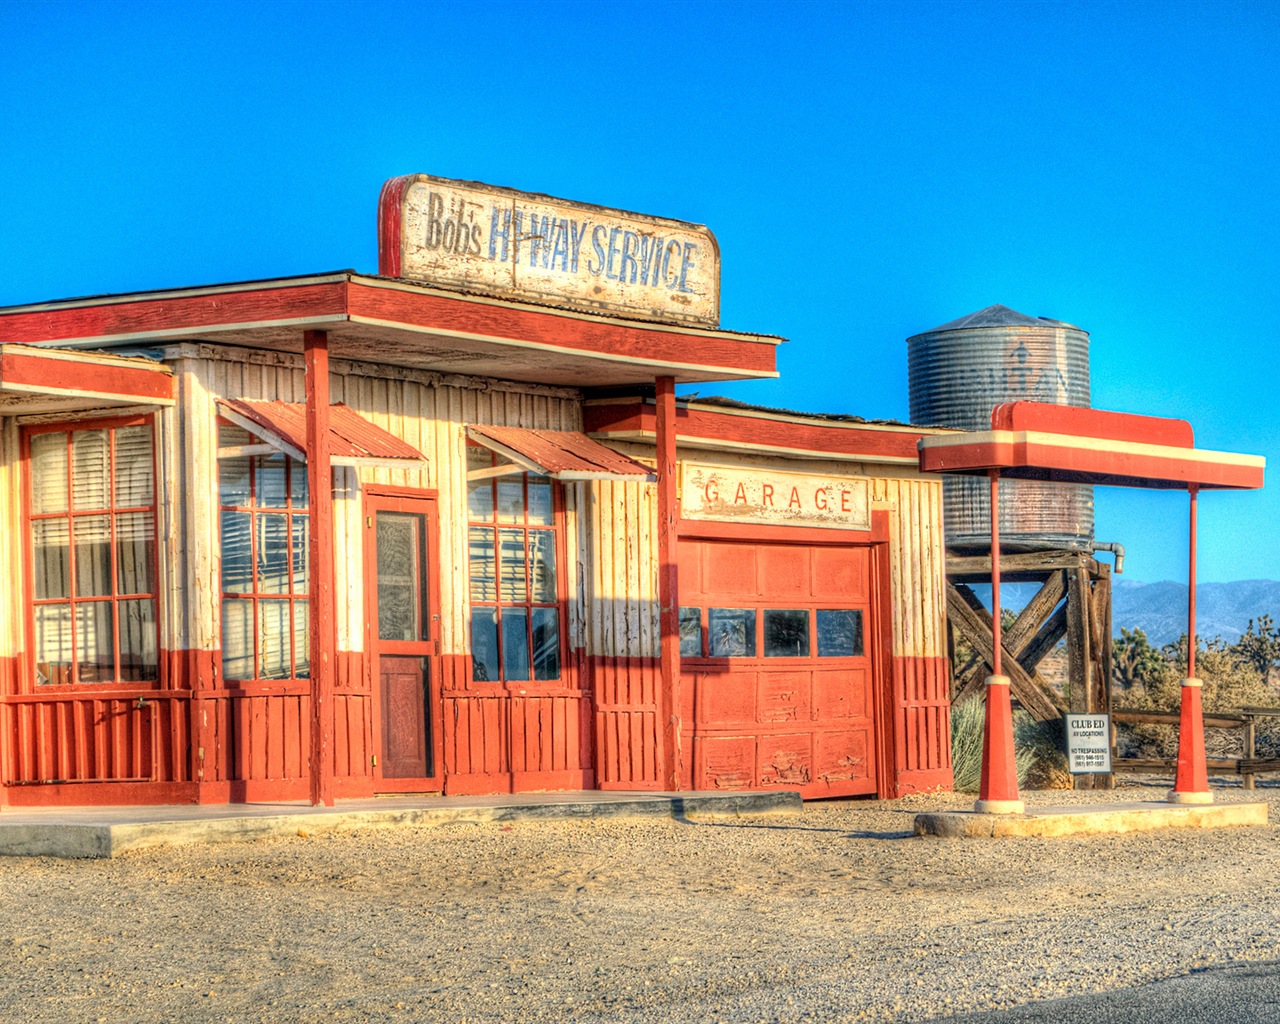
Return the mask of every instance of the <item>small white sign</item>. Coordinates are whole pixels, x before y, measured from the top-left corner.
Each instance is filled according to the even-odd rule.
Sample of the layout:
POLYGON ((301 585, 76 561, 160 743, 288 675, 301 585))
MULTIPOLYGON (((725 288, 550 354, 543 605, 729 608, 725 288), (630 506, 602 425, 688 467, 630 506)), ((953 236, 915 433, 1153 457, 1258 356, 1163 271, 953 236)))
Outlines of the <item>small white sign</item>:
POLYGON ((1071 774, 1111 773, 1111 733, 1109 716, 1097 714, 1066 714, 1068 766, 1071 774))

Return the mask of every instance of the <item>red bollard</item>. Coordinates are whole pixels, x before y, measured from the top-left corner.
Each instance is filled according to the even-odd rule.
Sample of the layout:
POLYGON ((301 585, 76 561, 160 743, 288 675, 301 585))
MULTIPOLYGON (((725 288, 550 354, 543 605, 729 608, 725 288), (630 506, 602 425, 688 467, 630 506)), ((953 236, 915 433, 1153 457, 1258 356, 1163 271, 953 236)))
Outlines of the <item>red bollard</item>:
POLYGON ((1195 678, 1183 679, 1181 693, 1178 756, 1174 789, 1168 795, 1169 802, 1191 804, 1205 804, 1214 802, 1208 786, 1202 710, 1201 681, 1195 678))
POLYGON ((979 799, 975 802, 974 809, 976 813, 1019 814, 1025 812, 1025 804, 1019 797, 1013 733, 1009 677, 1002 675, 991 675, 986 681, 983 758, 979 799))

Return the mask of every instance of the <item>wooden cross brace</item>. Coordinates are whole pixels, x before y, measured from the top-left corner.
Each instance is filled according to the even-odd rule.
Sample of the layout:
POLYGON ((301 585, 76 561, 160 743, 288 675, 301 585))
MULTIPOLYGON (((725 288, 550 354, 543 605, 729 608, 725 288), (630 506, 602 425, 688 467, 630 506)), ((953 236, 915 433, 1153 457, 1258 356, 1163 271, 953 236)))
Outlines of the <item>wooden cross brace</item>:
MULTIPOLYGON (((1012 696, 1038 721, 1047 721, 1061 718, 1060 700, 1037 673, 1037 665, 1067 633, 1067 607, 1057 607, 1066 594, 1067 580, 1064 570, 1050 573, 1038 593, 1025 607, 1011 627, 1002 631, 1002 668, 1009 677, 1012 696)), ((992 618, 968 585, 947 583, 947 602, 949 618, 976 652, 957 673, 953 685, 952 704, 958 704, 979 691, 994 660, 992 618)))

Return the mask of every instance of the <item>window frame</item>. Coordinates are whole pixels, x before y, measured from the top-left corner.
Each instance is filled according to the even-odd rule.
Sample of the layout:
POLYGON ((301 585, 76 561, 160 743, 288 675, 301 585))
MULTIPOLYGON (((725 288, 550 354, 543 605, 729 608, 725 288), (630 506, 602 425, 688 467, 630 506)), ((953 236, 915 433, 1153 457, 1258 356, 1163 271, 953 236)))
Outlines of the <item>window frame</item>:
MULTIPOLYGON (((551 690, 570 688, 573 669, 569 660, 568 586, 566 572, 566 522, 563 484, 553 477, 513 468, 511 472, 483 478, 483 483, 493 488, 493 516, 488 520, 472 519, 470 504, 473 481, 467 482, 464 504, 466 515, 465 546, 467 655, 472 664, 467 682, 470 687, 480 689, 487 687, 520 694, 532 688, 551 690), (533 633, 533 610, 552 607, 552 603, 533 601, 533 594, 529 537, 533 533, 552 533, 556 561, 554 605, 558 635, 558 674, 549 680, 536 678, 533 633), (503 529, 518 529, 524 532, 527 601, 510 602, 502 600, 500 534, 503 529), (528 679, 508 680, 505 675, 501 612, 503 608, 523 608, 527 610, 526 638, 528 645, 528 679), (470 541, 472 528, 490 529, 494 534, 495 601, 476 602, 472 596, 470 541), (498 615, 496 633, 499 679, 475 680, 473 618, 476 608, 492 608, 498 615), (498 520, 496 484, 519 479, 524 487, 524 523, 505 523, 498 520), (529 524, 528 484, 531 479, 548 483, 551 497, 551 524, 529 524)), ((502 468, 501 455, 468 438, 464 465, 471 467, 471 452, 483 452, 489 456, 490 468, 502 468)))
MULTIPOLYGON (((234 688, 265 685, 272 686, 305 684, 310 680, 311 649, 309 641, 311 586, 309 501, 295 505, 293 480, 297 471, 301 473, 309 494, 309 480, 306 463, 271 445, 273 451, 219 455, 216 460, 218 551, 218 631, 220 658, 218 668, 222 684, 234 688), (265 517, 284 520, 289 542, 283 550, 288 569, 287 589, 283 594, 262 590, 260 584, 259 521, 265 517), (224 586, 224 513, 249 515, 249 561, 251 589, 246 591, 227 590, 224 586), (228 601, 246 602, 251 608, 251 639, 248 655, 253 659, 253 674, 249 676, 231 676, 226 673, 225 608, 228 601), (259 604, 263 601, 287 607, 289 628, 282 635, 282 644, 288 647, 289 674, 282 676, 261 676, 263 654, 259 604), (284 459, 284 504, 280 506, 263 506, 257 503, 258 474, 255 467, 261 461, 276 458, 284 459), (249 505, 231 505, 223 503, 222 484, 222 463, 235 458, 249 459, 249 505), (292 543, 297 516, 306 521, 306 532, 302 550, 308 584, 304 591, 296 590, 292 543), (300 633, 307 637, 306 653, 307 675, 298 675, 300 633), (299 629, 297 615, 298 603, 305 603, 308 609, 306 623, 299 629)), ((237 430, 256 438, 251 432, 221 416, 216 421, 219 450, 229 447, 220 443, 223 429, 237 430)), ((260 442, 252 441, 250 445, 256 448, 260 442)))
POLYGON ((161 689, 165 670, 161 639, 162 604, 160 494, 157 417, 151 413, 136 413, 127 415, 70 419, 20 425, 19 435, 21 465, 23 622, 25 633, 25 658, 19 686, 23 692, 45 694, 153 690, 161 689), (150 454, 151 502, 149 506, 116 506, 116 430, 137 426, 148 426, 151 435, 150 454), (110 524, 110 594, 78 598, 75 560, 74 519, 105 516, 110 524), (108 680, 78 681, 76 606, 83 604, 106 604, 112 609, 112 678, 108 680), (92 509, 74 509, 72 453, 75 433, 104 430, 108 433, 107 505, 92 509), (123 601, 151 600, 156 660, 153 678, 134 680, 121 679, 120 640, 120 606, 123 601), (32 456, 33 437, 57 433, 67 434, 67 509, 61 512, 35 513, 32 508, 35 495, 32 456), (66 598, 35 598, 35 522, 60 519, 68 523, 68 594, 66 598), (122 514, 151 513, 149 569, 153 591, 119 593, 119 559, 116 518, 122 514), (71 626, 70 681, 40 683, 37 678, 39 658, 36 608, 64 604, 68 607, 71 626))

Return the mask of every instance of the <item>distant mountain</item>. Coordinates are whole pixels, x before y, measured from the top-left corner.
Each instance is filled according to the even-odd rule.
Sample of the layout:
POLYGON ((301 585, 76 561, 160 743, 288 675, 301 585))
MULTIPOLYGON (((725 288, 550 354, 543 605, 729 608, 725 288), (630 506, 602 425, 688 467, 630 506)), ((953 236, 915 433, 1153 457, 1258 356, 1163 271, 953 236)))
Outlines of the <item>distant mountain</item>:
MULTIPOLYGON (((1148 584, 1116 577, 1113 581, 1113 630, 1118 637, 1120 628, 1142 628, 1153 645, 1158 647, 1175 642, 1187 629, 1188 588, 1185 583, 1166 581, 1148 584)), ((1280 581, 1251 580, 1226 583, 1210 583, 1197 585, 1197 634, 1203 640, 1219 637, 1229 643, 1235 643, 1245 631, 1249 622, 1267 613, 1280 622, 1280 581)))

